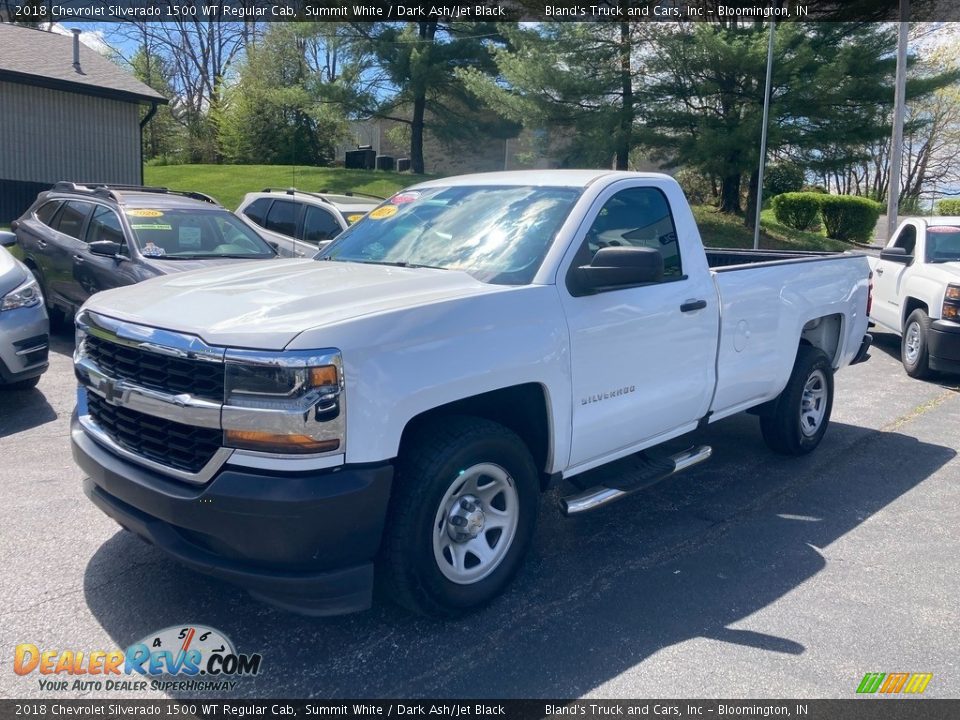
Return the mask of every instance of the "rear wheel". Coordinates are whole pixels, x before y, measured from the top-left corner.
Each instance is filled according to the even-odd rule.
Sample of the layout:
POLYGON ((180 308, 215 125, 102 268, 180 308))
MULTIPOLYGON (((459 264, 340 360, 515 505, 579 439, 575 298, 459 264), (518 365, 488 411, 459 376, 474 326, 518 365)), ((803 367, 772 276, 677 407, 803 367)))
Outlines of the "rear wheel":
POLYGON ((823 351, 808 345, 800 345, 793 371, 786 387, 774 402, 772 412, 761 417, 761 428, 764 440, 771 449, 778 453, 792 455, 806 454, 818 446, 828 426, 832 407, 834 385, 832 368, 828 357, 823 351))
POLYGON ((505 427, 484 419, 457 416, 421 426, 406 439, 398 461, 390 514, 379 566, 385 588, 396 602, 420 614, 451 617, 461 615, 482 606, 503 591, 521 565, 534 533, 539 500, 539 485, 532 457, 521 439, 505 427))
POLYGON ((902 363, 907 374, 913 378, 924 379, 931 377, 934 373, 929 367, 929 351, 928 338, 931 321, 927 314, 921 308, 912 312, 907 320, 902 339, 901 352, 902 363))

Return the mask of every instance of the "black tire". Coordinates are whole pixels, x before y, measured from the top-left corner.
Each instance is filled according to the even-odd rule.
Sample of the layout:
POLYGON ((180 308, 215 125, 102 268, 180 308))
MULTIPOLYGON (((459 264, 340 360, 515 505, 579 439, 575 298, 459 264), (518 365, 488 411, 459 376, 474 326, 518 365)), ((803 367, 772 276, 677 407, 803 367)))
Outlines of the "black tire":
POLYGON ((928 379, 934 374, 929 365, 929 344, 928 340, 931 321, 926 312, 920 308, 912 312, 905 322, 901 346, 901 360, 907 374, 911 377, 918 379, 928 379), (912 352, 908 345, 908 338, 912 338, 913 327, 916 326, 916 341, 918 345, 912 352))
POLYGON ((0 390, 9 391, 23 391, 32 389, 36 387, 40 380, 40 376, 38 375, 31 378, 3 385, 0 385, 0 390))
POLYGON ((808 345, 800 345, 788 385, 773 403, 772 412, 761 416, 761 430, 766 444, 775 452, 788 455, 803 455, 815 449, 821 441, 829 423, 832 407, 834 389, 833 372, 829 358, 823 351, 808 345), (819 399, 815 410, 823 410, 817 425, 810 424, 810 414, 805 419, 803 415, 805 388, 816 375, 825 393, 819 399))
MULTIPOLYGON (((398 460, 387 525, 378 565, 378 584, 393 600, 409 610, 428 616, 457 617, 481 607, 501 593, 522 565, 535 529, 539 500, 538 475, 529 451, 518 435, 501 425, 484 419, 461 416, 448 416, 416 428, 405 440, 398 460), (450 541, 445 539, 447 511, 441 509, 442 502, 456 487, 464 473, 482 463, 492 464, 505 471, 515 492, 517 523, 499 561, 486 576, 468 584, 453 582, 444 573, 435 554, 435 534, 441 543, 450 541)), ((494 534, 494 545, 504 539, 494 534)), ((490 504, 495 504, 500 496, 495 496, 490 504)))

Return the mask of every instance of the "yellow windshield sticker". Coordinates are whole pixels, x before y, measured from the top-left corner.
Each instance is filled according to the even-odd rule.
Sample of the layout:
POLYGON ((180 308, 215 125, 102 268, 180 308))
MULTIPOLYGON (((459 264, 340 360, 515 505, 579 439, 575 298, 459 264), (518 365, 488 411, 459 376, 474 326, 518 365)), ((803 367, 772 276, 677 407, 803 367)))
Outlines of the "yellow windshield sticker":
POLYGON ((388 218, 396 214, 397 212, 397 207, 392 205, 386 205, 378 208, 372 211, 369 215, 370 218, 376 220, 388 218))
POLYGON ((147 209, 131 209, 126 211, 126 214, 131 217, 155 218, 163 216, 163 212, 157 210, 147 209))
POLYGON ((352 225, 357 222, 364 217, 364 214, 351 214, 346 217, 347 222, 352 225))

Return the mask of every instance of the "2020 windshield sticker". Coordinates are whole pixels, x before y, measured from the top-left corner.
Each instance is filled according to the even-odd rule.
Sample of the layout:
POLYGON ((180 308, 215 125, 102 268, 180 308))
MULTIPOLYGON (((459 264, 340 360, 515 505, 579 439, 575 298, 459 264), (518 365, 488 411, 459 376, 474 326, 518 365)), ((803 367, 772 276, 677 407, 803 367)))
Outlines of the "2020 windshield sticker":
POLYGON ((126 215, 130 217, 149 218, 156 218, 164 216, 162 211, 150 209, 130 209, 126 211, 126 215))
POLYGON ((369 215, 370 219, 378 220, 388 218, 396 214, 398 210, 395 205, 387 205, 374 209, 369 215))

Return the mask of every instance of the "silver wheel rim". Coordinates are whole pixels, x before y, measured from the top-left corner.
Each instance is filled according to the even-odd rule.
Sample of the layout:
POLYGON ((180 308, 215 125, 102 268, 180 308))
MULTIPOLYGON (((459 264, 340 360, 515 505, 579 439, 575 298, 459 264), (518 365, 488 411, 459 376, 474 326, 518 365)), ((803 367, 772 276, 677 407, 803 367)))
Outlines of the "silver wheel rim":
POLYGON ((490 575, 502 562, 512 545, 519 519, 519 499, 514 480, 504 468, 492 463, 480 463, 461 471, 447 490, 437 509, 432 532, 434 557, 440 571, 449 581, 464 585, 475 583, 490 575))
POLYGON ((916 363, 919 357, 920 352, 921 340, 920 328, 917 322, 909 323, 904 339, 904 353, 906 361, 911 365, 916 363))
POLYGON ((802 433, 807 437, 815 435, 821 426, 825 415, 827 402, 827 378, 822 370, 816 369, 809 375, 805 384, 802 396, 800 412, 800 425, 802 433))

